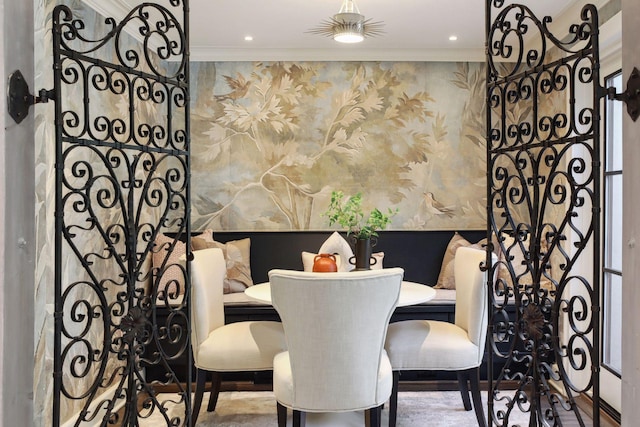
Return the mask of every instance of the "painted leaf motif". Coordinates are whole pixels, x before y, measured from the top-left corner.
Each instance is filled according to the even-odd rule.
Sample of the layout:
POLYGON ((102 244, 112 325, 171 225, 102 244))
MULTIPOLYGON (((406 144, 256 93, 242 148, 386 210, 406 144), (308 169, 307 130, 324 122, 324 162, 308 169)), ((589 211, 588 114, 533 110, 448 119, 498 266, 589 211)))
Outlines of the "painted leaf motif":
POLYGON ((445 123, 445 117, 440 114, 438 114, 435 119, 432 125, 432 130, 435 140, 439 142, 444 140, 448 132, 445 123))
POLYGON ((364 100, 362 101, 360 105, 364 111, 368 113, 374 111, 380 111, 383 107, 383 98, 379 96, 377 91, 372 89, 365 92, 364 100))
POLYGON ((208 139, 212 141, 220 141, 226 139, 227 128, 221 126, 217 123, 212 123, 208 131, 204 131, 204 135, 208 136, 208 139))
POLYGON ((352 132, 351 136, 347 139, 346 144, 349 148, 358 149, 363 147, 366 140, 366 135, 365 131, 364 133, 361 128, 358 128, 352 132))
POLYGON ((256 93, 262 97, 263 99, 267 98, 272 86, 272 79, 266 76, 262 76, 258 81, 254 83, 254 86, 256 90, 256 93))
POLYGON ((400 124, 401 126, 402 122, 402 121, 398 119, 399 115, 398 110, 395 106, 391 106, 385 110, 384 119, 387 120, 394 122, 396 125, 400 124))
POLYGON ((287 103, 292 104, 297 104, 298 102, 299 93, 301 86, 295 86, 289 75, 284 75, 281 80, 280 89, 277 94, 279 96, 287 103))
POLYGON ((341 107, 349 106, 353 106, 357 104, 358 93, 350 89, 338 95, 337 100, 337 104, 341 107))
POLYGON ((224 116, 220 118, 220 122, 226 125, 235 126, 242 131, 246 131, 250 128, 250 124, 249 115, 245 108, 232 103, 224 103, 224 116))
POLYGON ((396 107, 398 113, 398 117, 395 121, 400 125, 403 125, 411 120, 417 120, 420 122, 425 122, 426 117, 432 117, 433 113, 427 110, 424 105, 424 102, 431 100, 431 99, 426 93, 422 92, 413 97, 410 97, 405 93, 399 98, 396 107))
POLYGON ((345 129, 344 128, 340 128, 334 133, 332 141, 332 144, 337 145, 344 144, 347 140, 347 134, 345 129))
POLYGON ((338 123, 344 126, 349 126, 355 123, 364 119, 366 117, 362 113, 362 109, 357 107, 351 109, 347 111, 343 117, 338 123))
POLYGON ((428 160, 427 154, 431 153, 432 150, 428 141, 426 134, 418 133, 412 133, 412 139, 411 137, 412 144, 410 144, 407 150, 407 158, 409 158, 411 162, 418 163, 427 162, 428 160))

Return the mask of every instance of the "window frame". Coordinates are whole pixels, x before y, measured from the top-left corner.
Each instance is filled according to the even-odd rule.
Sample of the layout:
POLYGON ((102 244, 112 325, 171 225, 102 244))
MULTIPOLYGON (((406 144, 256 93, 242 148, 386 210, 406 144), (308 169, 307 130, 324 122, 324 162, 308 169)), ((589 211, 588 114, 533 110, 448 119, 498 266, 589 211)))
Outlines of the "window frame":
MULTIPOLYGON (((601 229, 602 253, 601 273, 602 293, 601 297, 602 319, 600 355, 601 367, 617 377, 621 379, 622 372, 611 366, 605 358, 605 335, 607 331, 605 320, 608 314, 606 301, 610 293, 610 281, 607 279, 612 276, 617 276, 622 278, 622 269, 618 270, 610 267, 611 246, 608 217, 609 203, 608 178, 624 174, 622 169, 613 169, 609 170, 610 143, 609 132, 610 126, 609 117, 610 111, 609 106, 612 101, 608 100, 604 103, 603 114, 603 158, 602 207, 602 225, 601 229)), ((616 77, 622 76, 622 70, 618 69, 604 77, 605 87, 613 86, 612 80, 616 77)))

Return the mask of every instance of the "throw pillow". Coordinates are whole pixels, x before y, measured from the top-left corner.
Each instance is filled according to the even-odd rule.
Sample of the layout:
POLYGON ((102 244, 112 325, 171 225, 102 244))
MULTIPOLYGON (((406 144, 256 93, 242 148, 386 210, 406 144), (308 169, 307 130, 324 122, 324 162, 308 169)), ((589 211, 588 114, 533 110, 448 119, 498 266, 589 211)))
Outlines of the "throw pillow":
POLYGON ((171 253, 169 250, 175 239, 169 237, 164 234, 160 234, 156 237, 152 251, 152 266, 154 273, 153 275, 154 279, 161 274, 158 285, 157 292, 161 297, 164 293, 168 297, 178 295, 183 295, 185 291, 185 278, 180 257, 186 255, 186 246, 184 242, 177 241, 171 253), (159 270, 165 261, 166 258, 164 273, 159 270))
POLYGON ((434 288, 441 289, 455 289, 454 267, 455 253, 459 247, 468 246, 471 244, 470 242, 456 232, 450 240, 445 251, 438 278, 434 288))
POLYGON ((212 242, 214 241, 213 234, 213 230, 211 229, 205 229, 198 235, 196 237, 200 238, 206 241, 207 242, 212 242))
POLYGON ((376 259, 376 260, 375 264, 370 265, 371 270, 378 270, 383 269, 384 252, 378 252, 372 254, 372 257, 376 259))
POLYGON ((232 241, 225 243, 214 241, 209 242, 199 237, 193 237, 192 242, 193 250, 199 250, 209 248, 221 248, 225 258, 227 271, 224 283, 224 293, 242 292, 248 287, 253 285, 250 266, 250 238, 232 241))
POLYGON ((330 253, 339 255, 342 260, 345 260, 339 265, 338 272, 353 270, 354 266, 347 261, 354 255, 352 249, 348 242, 337 232, 333 232, 330 236, 321 246, 317 253, 330 253))
POLYGON ((459 233, 455 232, 454 235, 449 242, 445 251, 438 279, 434 288, 441 289, 455 289, 455 277, 454 273, 455 259, 455 254, 458 248, 463 247, 472 247, 480 249, 485 249, 487 240, 483 239, 478 242, 473 244, 460 235, 459 233))
POLYGON ((506 263, 510 262, 506 258, 507 253, 514 258, 510 261, 516 277, 522 276, 521 283, 531 283, 532 281, 531 274, 526 271, 527 267, 524 263, 524 255, 514 237, 504 234, 503 243, 507 252, 499 251, 499 257, 500 265, 498 269, 498 279, 502 279, 507 286, 513 287, 514 283, 506 263))

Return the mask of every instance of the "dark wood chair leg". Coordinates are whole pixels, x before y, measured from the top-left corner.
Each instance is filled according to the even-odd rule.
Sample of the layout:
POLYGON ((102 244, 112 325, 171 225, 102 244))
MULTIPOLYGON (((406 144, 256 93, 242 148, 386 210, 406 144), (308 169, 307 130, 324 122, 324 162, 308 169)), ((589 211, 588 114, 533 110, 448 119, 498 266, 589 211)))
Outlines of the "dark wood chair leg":
POLYGON ((221 387, 222 374, 218 372, 211 372, 212 376, 212 382, 209 401, 208 403, 207 410, 208 412, 212 412, 215 410, 217 403, 221 387))
POLYGON ((295 410, 293 410, 293 427, 305 427, 306 423, 306 412, 295 410))
POLYGON ((480 380, 480 371, 479 367, 467 371, 469 372, 469 377, 474 408, 479 427, 487 427, 487 422, 484 415, 483 407, 480 390, 479 384, 480 380))
POLYGON ((376 407, 367 409, 365 412, 365 426, 370 427, 381 427, 382 409, 382 405, 376 407))
POLYGON ((397 407, 398 393, 399 375, 400 375, 399 371, 393 371, 393 382, 389 405, 389 427, 396 427, 397 417, 397 407))
POLYGON ((467 371, 456 371, 459 388, 459 392, 460 391, 464 407, 466 411, 470 411, 472 408, 471 399, 470 401, 469 393, 468 384, 467 386, 468 375, 467 371))
POLYGON ((191 417, 192 421, 192 425, 195 426, 198 417, 202 402, 204 390, 206 382, 207 376, 207 371, 196 368, 196 385, 195 398, 193 403, 191 417))
POLYGON ((286 427, 287 425, 287 408, 283 405, 278 402, 277 403, 277 411, 278 427, 286 427))

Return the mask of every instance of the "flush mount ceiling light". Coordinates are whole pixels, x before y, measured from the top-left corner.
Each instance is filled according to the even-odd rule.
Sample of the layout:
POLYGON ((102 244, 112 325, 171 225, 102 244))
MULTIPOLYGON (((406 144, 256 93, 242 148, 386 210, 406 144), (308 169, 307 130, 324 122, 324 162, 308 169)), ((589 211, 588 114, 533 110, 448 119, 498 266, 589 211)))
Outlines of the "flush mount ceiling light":
POLYGON ((382 30, 383 22, 373 22, 369 19, 365 20, 365 16, 360 13, 358 8, 353 0, 344 0, 340 11, 328 20, 325 20, 317 27, 308 31, 308 33, 316 34, 331 37, 338 42, 347 43, 355 43, 363 41, 365 37, 373 37, 378 36, 384 33, 382 30))

